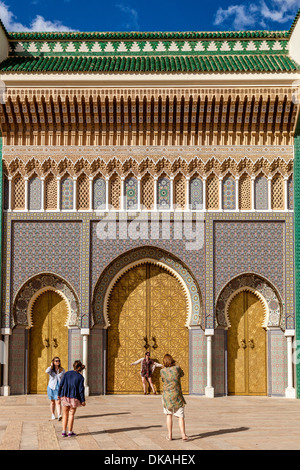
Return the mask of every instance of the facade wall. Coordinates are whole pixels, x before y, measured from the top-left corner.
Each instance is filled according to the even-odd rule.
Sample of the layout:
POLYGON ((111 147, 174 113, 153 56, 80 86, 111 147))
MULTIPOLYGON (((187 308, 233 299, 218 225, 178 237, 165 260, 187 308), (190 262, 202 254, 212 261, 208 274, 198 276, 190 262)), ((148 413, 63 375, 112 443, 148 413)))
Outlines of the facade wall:
MULTIPOLYGON (((204 330, 212 324, 217 326, 214 311, 220 291, 238 274, 253 273, 264 277, 278 292, 283 305, 282 315, 286 320, 293 321, 293 290, 288 288, 287 278, 292 269, 293 258, 289 241, 293 236, 293 213, 269 213, 264 215, 249 213, 209 213, 204 215, 204 246, 196 251, 186 249, 190 234, 186 233, 182 240, 174 238, 175 223, 172 214, 167 214, 167 222, 170 218, 170 236, 164 239, 162 219, 158 225, 156 240, 130 238, 130 223, 134 220, 116 222, 116 232, 117 240, 99 239, 97 225, 104 215, 89 213, 62 214, 46 213, 13 213, 4 214, 6 237, 4 247, 6 274, 3 279, 3 291, 9 294, 3 298, 3 312, 2 325, 9 325, 12 320, 12 312, 16 295, 27 280, 37 275, 50 273, 60 276, 73 288, 80 304, 80 321, 69 330, 69 361, 68 368, 72 367, 73 361, 83 356, 81 328, 90 328, 88 362, 88 380, 91 394, 101 394, 105 392, 106 329, 93 316, 93 296, 99 280, 104 272, 108 282, 126 259, 127 263, 150 252, 165 253, 181 262, 192 275, 199 289, 203 317, 190 328, 190 394, 205 394, 207 375, 207 340, 204 330), (89 286, 86 291, 83 285, 89 286), (83 305, 88 305, 87 311, 83 305)), ((286 385, 286 340, 284 336, 285 322, 282 329, 276 328, 268 332, 268 391, 270 395, 283 396, 286 385)), ((28 330, 17 325, 12 331, 10 346, 10 379, 12 393, 24 393, 26 386, 26 354, 28 339, 28 330)), ((213 384, 215 395, 224 395, 227 391, 226 364, 226 329, 215 328, 213 340, 213 384)), ((194 212, 194 226, 190 225, 189 230, 195 229, 196 217, 194 212)), ((144 224, 150 233, 149 222, 144 224)))

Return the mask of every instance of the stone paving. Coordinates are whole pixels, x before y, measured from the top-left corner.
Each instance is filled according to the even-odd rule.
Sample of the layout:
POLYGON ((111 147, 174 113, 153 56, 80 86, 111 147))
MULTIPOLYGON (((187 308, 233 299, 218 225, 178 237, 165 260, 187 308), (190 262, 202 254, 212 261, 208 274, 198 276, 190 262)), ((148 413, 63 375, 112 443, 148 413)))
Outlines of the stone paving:
POLYGON ((165 417, 162 412, 161 397, 151 395, 143 396, 96 396, 88 397, 86 406, 79 409, 75 417, 74 430, 78 435, 72 438, 61 438, 61 422, 51 420, 49 402, 46 396, 40 395, 0 397, 0 450, 138 450, 166 451, 171 450, 189 451, 210 450, 300 450, 300 401, 282 398, 256 397, 232 397, 210 398, 190 396, 186 397, 186 430, 191 439, 187 442, 181 441, 178 422, 174 419, 173 439, 170 443, 167 439, 165 417))

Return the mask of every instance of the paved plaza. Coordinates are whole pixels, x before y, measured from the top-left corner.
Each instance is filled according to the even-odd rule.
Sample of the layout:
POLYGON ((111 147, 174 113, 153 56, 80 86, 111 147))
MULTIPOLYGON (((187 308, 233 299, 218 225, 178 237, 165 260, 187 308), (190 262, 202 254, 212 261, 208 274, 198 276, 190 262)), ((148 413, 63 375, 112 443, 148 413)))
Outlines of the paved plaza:
POLYGON ((166 441, 166 430, 165 417, 162 412, 161 397, 152 395, 142 396, 93 396, 87 398, 87 406, 78 410, 75 419, 74 430, 78 435, 73 438, 61 438, 61 422, 50 420, 49 402, 46 396, 37 395, 0 397, 0 450, 147 450, 166 451, 171 450, 189 451, 208 450, 247 450, 251 449, 278 450, 300 450, 300 400, 262 397, 224 397, 212 399, 203 397, 188 396, 186 410, 186 430, 191 439, 187 443, 181 440, 177 421, 174 422, 173 442, 166 441))

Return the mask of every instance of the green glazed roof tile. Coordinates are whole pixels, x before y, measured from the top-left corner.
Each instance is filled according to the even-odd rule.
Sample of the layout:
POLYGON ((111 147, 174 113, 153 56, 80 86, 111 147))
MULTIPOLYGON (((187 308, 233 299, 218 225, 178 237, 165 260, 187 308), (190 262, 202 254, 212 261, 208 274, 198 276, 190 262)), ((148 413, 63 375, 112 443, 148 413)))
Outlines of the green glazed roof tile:
POLYGON ((300 66, 293 61, 289 56, 282 54, 258 54, 246 55, 221 55, 181 56, 150 56, 142 57, 124 56, 88 57, 81 56, 77 57, 11 57, 7 59, 0 64, 0 70, 2 73, 15 72, 59 72, 63 73, 70 72, 86 72, 90 73, 94 72, 122 72, 126 73, 141 72, 158 72, 162 73, 171 72, 189 73, 210 72, 214 73, 227 72, 279 72, 300 70, 300 66))

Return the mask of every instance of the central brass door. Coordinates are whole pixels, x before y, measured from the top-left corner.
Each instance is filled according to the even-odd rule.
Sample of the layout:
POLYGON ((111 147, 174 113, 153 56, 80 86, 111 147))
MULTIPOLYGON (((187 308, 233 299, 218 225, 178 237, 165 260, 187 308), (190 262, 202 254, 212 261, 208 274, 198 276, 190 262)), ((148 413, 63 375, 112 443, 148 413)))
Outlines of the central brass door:
POLYGON ((50 290, 44 293, 35 301, 32 314, 33 326, 30 331, 29 342, 29 393, 40 394, 46 394, 49 377, 44 371, 50 366, 52 358, 56 356, 60 357, 62 366, 66 371, 68 368, 68 329, 65 325, 67 318, 67 305, 65 300, 55 292, 50 290))
MULTIPOLYGON (((187 311, 186 300, 184 290, 176 278, 160 267, 148 263, 132 269, 122 276, 113 289, 111 295, 109 303, 109 316, 111 325, 108 331, 107 386, 107 394, 137 394, 143 391, 141 382, 140 365, 130 366, 131 363, 144 356, 146 349, 150 351, 151 358, 157 362, 162 363, 164 355, 170 353, 186 373, 182 381, 182 388, 184 393, 188 393, 188 358, 189 354, 188 345, 188 330, 185 326, 187 311)), ((153 375, 153 381, 158 392, 160 391, 159 369, 156 369, 153 375)))
POLYGON ((266 331, 262 326, 264 318, 264 312, 262 303, 255 295, 247 291, 243 291, 234 297, 230 305, 229 311, 229 315, 231 327, 228 330, 228 391, 229 395, 267 395, 267 376, 266 353, 266 331))

